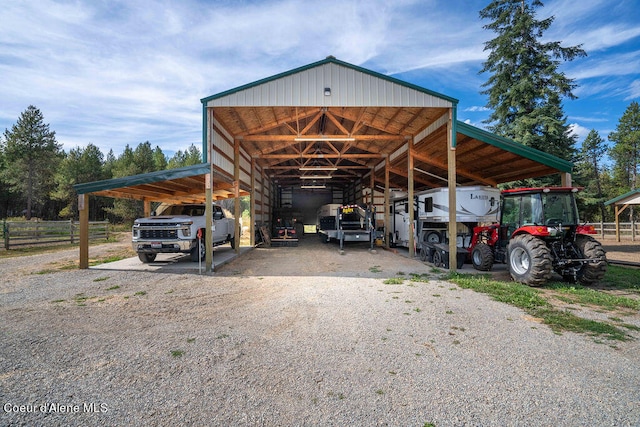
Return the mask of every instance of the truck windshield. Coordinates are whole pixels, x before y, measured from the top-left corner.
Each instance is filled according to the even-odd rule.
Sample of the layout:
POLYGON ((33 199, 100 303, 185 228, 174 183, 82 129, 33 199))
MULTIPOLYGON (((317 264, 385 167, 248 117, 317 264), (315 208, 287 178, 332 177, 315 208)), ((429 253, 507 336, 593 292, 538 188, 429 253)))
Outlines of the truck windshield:
POLYGON ((169 216, 176 215, 199 216, 203 216, 204 214, 205 207, 200 205, 169 205, 165 210, 161 212, 161 215, 169 216))

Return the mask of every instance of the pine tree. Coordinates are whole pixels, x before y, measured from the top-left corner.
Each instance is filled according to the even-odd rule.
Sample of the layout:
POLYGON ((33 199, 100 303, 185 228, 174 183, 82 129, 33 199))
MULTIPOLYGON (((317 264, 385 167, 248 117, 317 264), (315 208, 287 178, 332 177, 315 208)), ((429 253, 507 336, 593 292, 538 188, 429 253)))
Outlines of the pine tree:
POLYGON ((103 179, 103 155, 99 148, 90 143, 86 148, 76 148, 71 150, 63 159, 55 175, 56 189, 51 192, 51 199, 62 201, 65 205, 59 213, 59 216, 63 218, 70 218, 77 217, 78 213, 77 206, 77 197, 73 187, 74 184, 96 181, 103 179))
POLYGON ((44 123, 44 118, 40 110, 34 106, 30 106, 22 114, 10 130, 5 130, 4 135, 5 140, 2 148, 5 160, 5 167, 2 171, 4 181, 9 184, 10 190, 21 195, 26 205, 25 213, 26 219, 30 220, 35 207, 43 205, 53 187, 53 176, 61 156, 61 147, 56 141, 55 132, 50 130, 49 125, 44 123))
POLYGON ((593 129, 584 140, 576 166, 576 181, 580 183, 584 186, 584 190, 580 192, 580 197, 579 201, 585 205, 581 212, 586 212, 586 216, 593 218, 596 211, 598 212, 602 221, 605 221, 606 215, 604 204, 607 198, 604 197, 602 180, 601 176, 604 171, 602 164, 602 160, 607 151, 604 140, 602 139, 597 131, 593 129))
MULTIPOLYGON (((610 154, 615 163, 614 168, 614 179, 620 194, 630 190, 638 188, 638 166, 640 159, 640 105, 634 100, 625 111, 620 119, 615 131, 610 133, 608 137, 615 145, 610 149, 610 154)), ((634 209, 632 205, 629 210, 629 215, 630 219, 634 219, 634 209)))
POLYGON ((483 27, 496 33, 497 37, 485 43, 485 50, 490 52, 481 72, 492 74, 482 86, 486 88, 482 93, 488 95, 487 107, 493 110, 486 123, 493 132, 521 143, 567 160, 573 160, 575 156, 575 137, 571 133, 561 102, 563 97, 576 99, 572 91, 576 88, 575 82, 558 69, 562 61, 570 61, 586 55, 581 46, 563 47, 556 41, 541 42, 544 33, 552 24, 554 17, 536 20, 535 9, 544 5, 538 0, 494 0, 479 13, 481 18, 493 21, 483 27))
POLYGON ((640 159, 640 105, 634 100, 625 111, 620 119, 615 131, 610 133, 608 138, 615 144, 610 151, 610 154, 615 163, 615 175, 620 186, 627 191, 638 187, 638 166, 640 159))

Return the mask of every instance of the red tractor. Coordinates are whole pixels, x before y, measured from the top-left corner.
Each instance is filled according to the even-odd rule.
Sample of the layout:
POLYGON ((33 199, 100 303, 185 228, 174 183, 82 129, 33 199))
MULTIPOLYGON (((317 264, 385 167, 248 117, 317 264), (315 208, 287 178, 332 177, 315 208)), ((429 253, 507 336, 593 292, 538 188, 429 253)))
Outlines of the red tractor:
POLYGON ((560 275, 565 281, 576 282, 586 285, 596 283, 603 278, 607 267, 606 255, 602 245, 590 235, 596 234, 594 226, 580 225, 575 200, 575 194, 579 189, 568 187, 551 187, 549 188, 525 188, 504 190, 501 195, 501 211, 499 223, 486 226, 475 227, 469 251, 474 268, 481 271, 490 271, 495 263, 507 263, 511 277, 516 281, 533 286, 541 286, 551 279, 554 272, 560 275))

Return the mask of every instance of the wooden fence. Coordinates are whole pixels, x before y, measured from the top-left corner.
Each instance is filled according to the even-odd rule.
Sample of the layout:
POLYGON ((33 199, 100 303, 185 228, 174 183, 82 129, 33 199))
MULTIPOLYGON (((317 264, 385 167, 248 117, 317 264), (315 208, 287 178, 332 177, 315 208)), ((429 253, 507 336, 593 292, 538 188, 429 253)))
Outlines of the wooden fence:
MULTIPOLYGON (((640 224, 633 222, 619 222, 620 240, 628 240, 635 241, 640 235, 640 224)), ((601 239, 616 239, 616 229, 615 222, 602 222, 598 223, 588 223, 594 225, 598 234, 601 239)))
MULTIPOLYGON (((23 246, 42 245, 61 243, 79 243, 80 233, 79 222, 76 222, 72 221, 3 221, 2 226, 2 231, 4 243, 5 250, 23 246)), ((109 236, 109 221, 89 221, 89 240, 107 239, 109 236)))

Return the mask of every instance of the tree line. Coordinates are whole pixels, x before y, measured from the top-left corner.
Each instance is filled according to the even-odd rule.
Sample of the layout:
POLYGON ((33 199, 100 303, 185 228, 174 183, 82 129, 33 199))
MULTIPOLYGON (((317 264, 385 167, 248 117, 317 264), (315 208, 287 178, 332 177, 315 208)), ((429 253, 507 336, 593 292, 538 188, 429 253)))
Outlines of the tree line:
MULTIPOLYGON (((28 220, 35 217, 47 220, 78 218, 77 195, 73 188, 74 184, 110 179, 198 164, 202 162, 202 152, 193 144, 184 151, 180 150, 169 158, 157 145, 154 149, 148 141, 139 144, 133 149, 128 144, 117 158, 112 149, 104 155, 98 147, 91 143, 84 147, 78 147, 65 152, 57 141, 55 134, 45 122, 42 112, 34 106, 29 106, 10 129, 6 129, 0 140, 0 218, 23 217, 28 220)), ((143 215, 143 207, 140 201, 91 196, 90 201, 90 220, 108 219, 111 223, 129 222, 143 215)))

